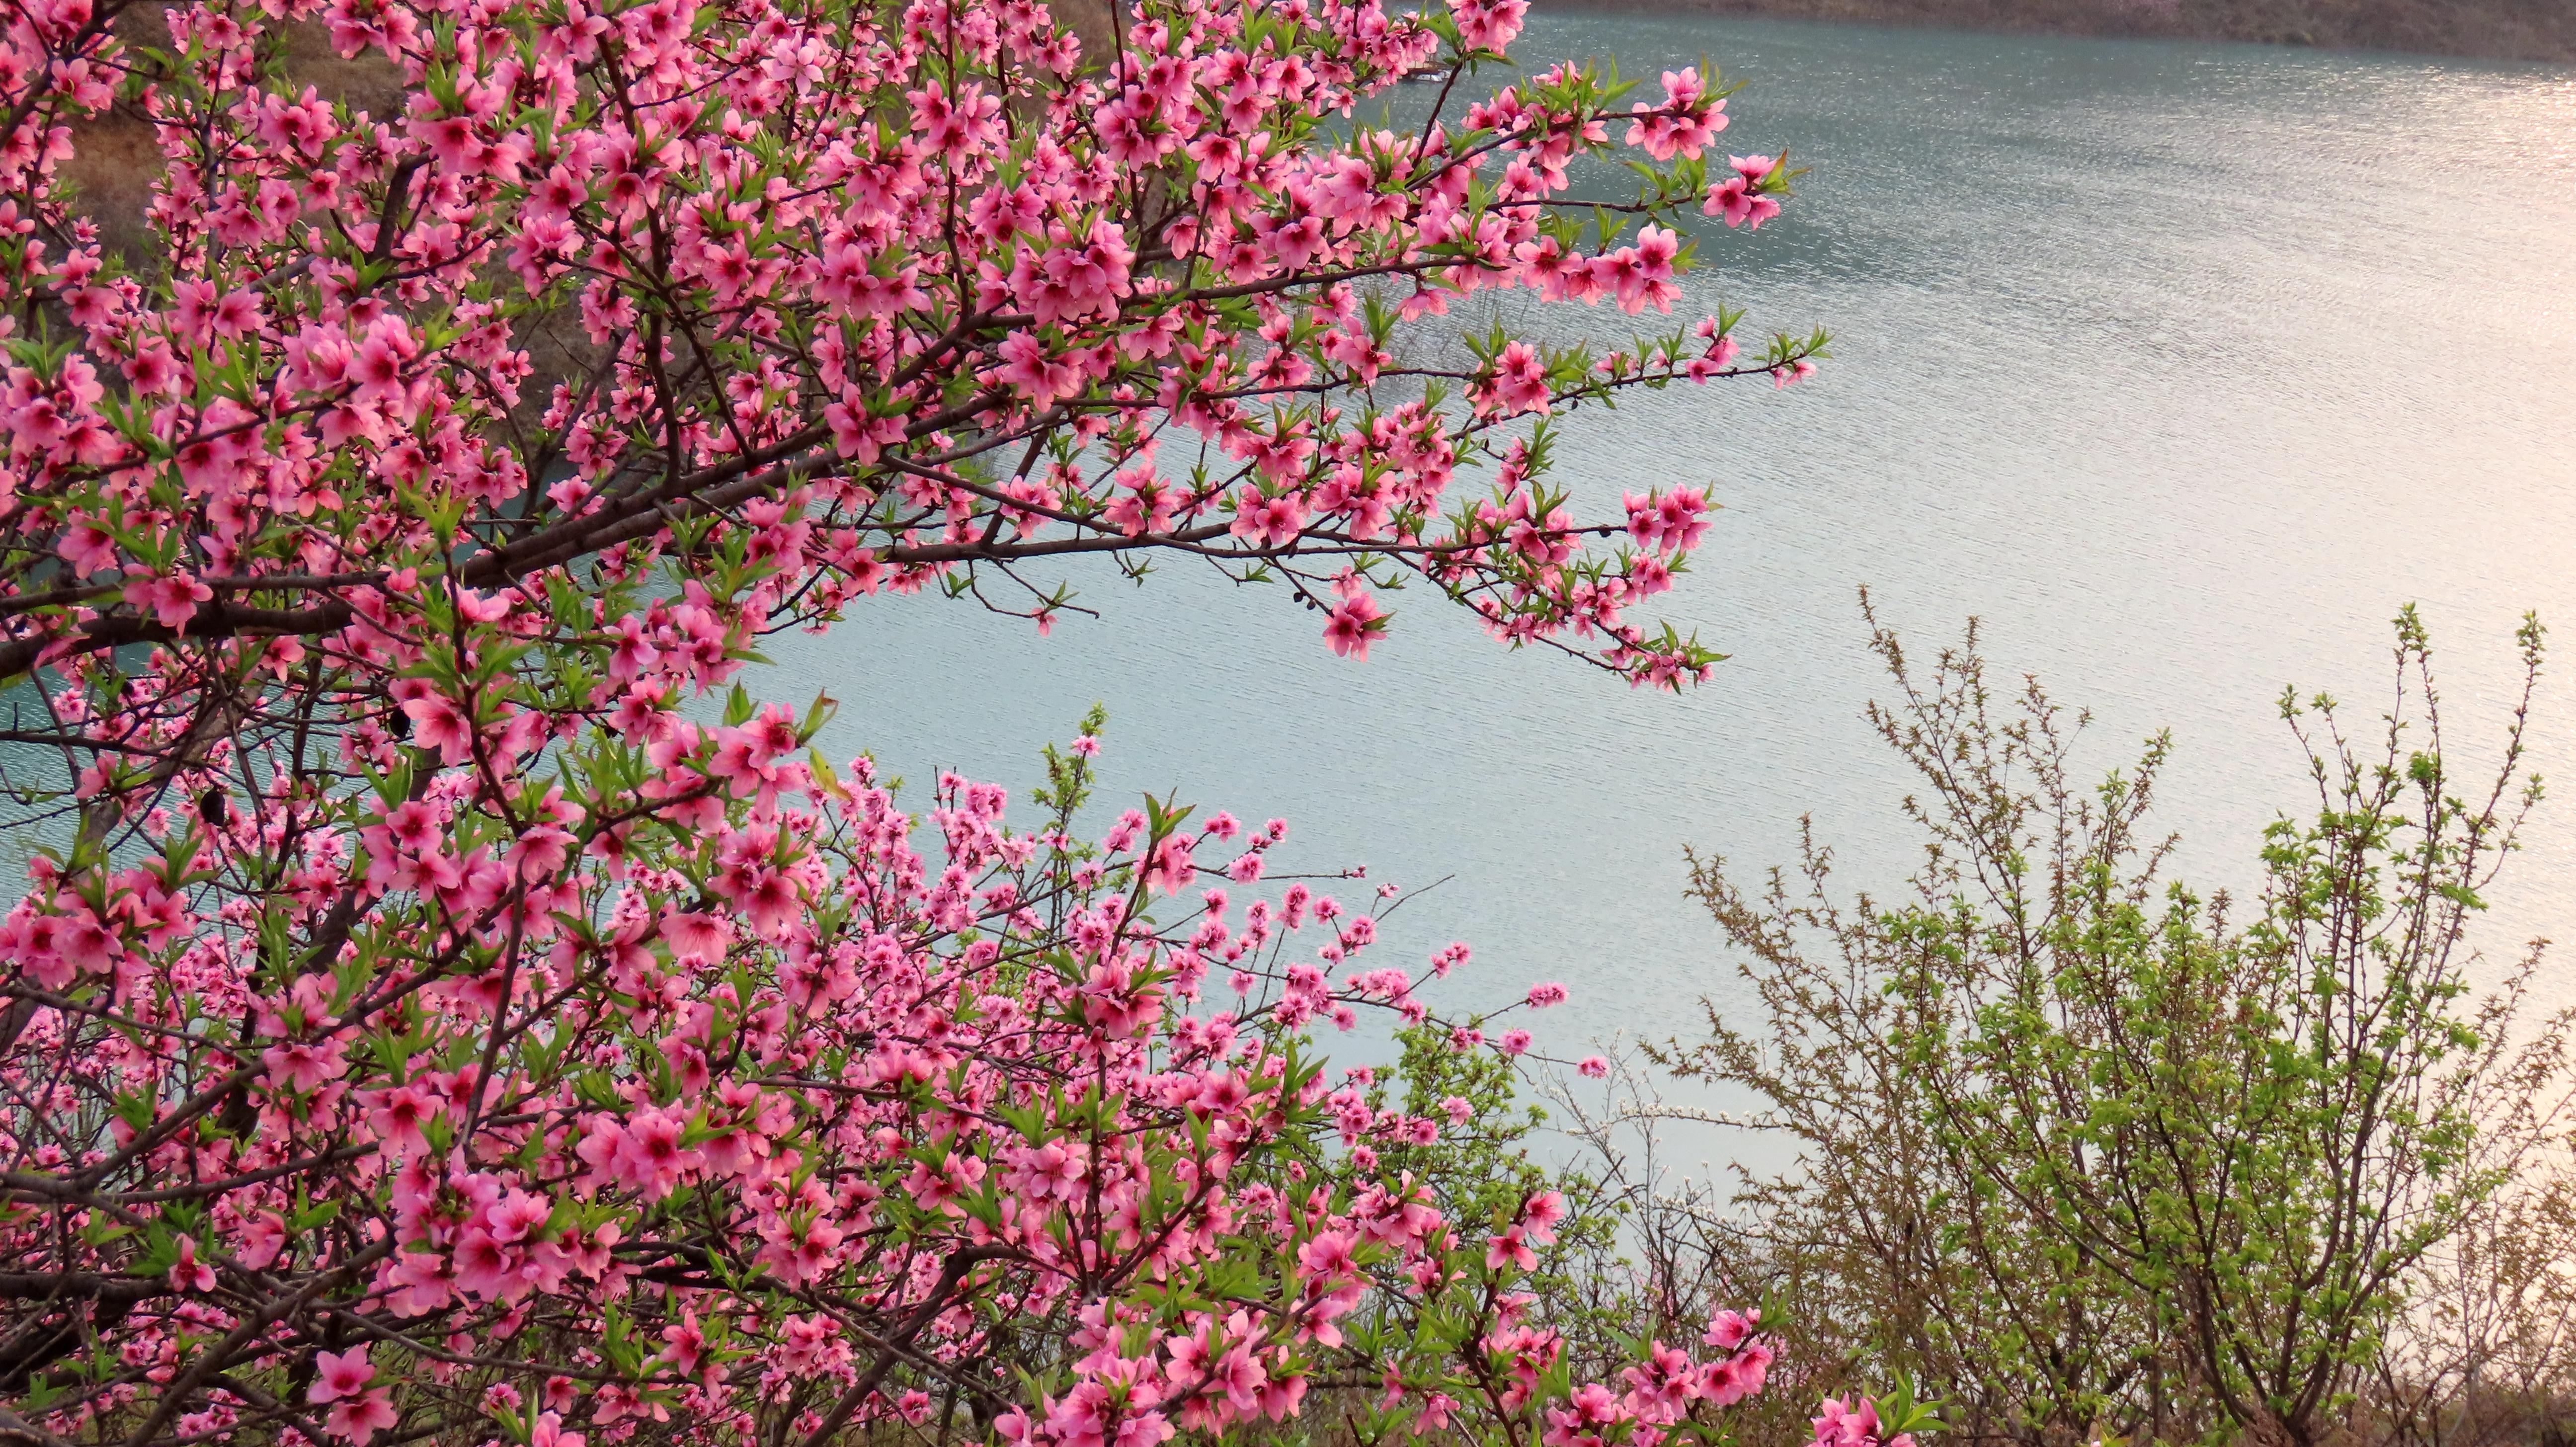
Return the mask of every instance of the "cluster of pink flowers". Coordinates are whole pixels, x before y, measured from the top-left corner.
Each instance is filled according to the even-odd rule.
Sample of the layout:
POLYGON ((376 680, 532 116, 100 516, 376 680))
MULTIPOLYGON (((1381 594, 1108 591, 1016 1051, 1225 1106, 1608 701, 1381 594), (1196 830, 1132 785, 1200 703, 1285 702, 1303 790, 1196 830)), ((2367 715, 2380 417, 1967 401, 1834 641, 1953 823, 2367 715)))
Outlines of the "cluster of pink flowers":
MULTIPOLYGON (((471 774, 428 772, 322 876, 297 886, 327 900, 334 875, 457 967, 435 970, 386 939, 268 990, 259 933, 197 914, 186 885, 261 844, 251 813, 159 830, 160 857, 85 895, 52 870, 6 918, 7 949, 46 988, 10 1043, 11 1146, 43 1192, 0 1214, 0 1250, 59 1263, 57 1278, 132 1281, 113 1319, 90 1318, 126 1359, 175 1365, 65 1394, 44 1420, 65 1437, 147 1418, 179 1436, 371 1438, 442 1421, 443 1403, 532 1403, 608 1442, 668 1422, 707 1442, 765 1437, 784 1423, 813 1443, 886 1415, 918 1418, 934 1389, 1017 1403, 992 1419, 1005 1440, 1089 1445, 1287 1416, 1346 1341, 1340 1323, 1363 1303, 1459 1323, 1514 1372, 1548 1356, 1509 1284, 1535 1267, 1566 1207, 1543 1191, 1482 1241, 1465 1237, 1424 1183, 1378 1168, 1380 1148, 1433 1143, 1458 1117, 1371 1107, 1355 1085, 1332 1090, 1301 1048, 1307 1027, 1373 1007, 1428 1021, 1406 970, 1360 966, 1378 920, 1300 882, 1238 907, 1225 886, 1287 832, 1152 806, 1088 841, 1070 831, 1097 741, 1060 755, 1037 828, 1009 829, 1004 790, 944 775, 926 819, 901 813, 869 763, 776 762, 811 732, 771 710, 710 729, 665 713, 575 750, 576 773, 651 768, 660 796, 694 803, 687 826, 592 829, 553 791, 520 797, 515 824, 462 809, 471 774), (1006 1373, 1027 1327, 1063 1315, 1078 1323, 1030 1399, 1006 1373), (152 1080, 189 1085, 139 1118, 122 1102, 152 1080), (64 1217, 125 1227, 56 1245, 64 1217), (312 1363, 302 1396, 248 1384, 294 1375, 312 1363)), ((1631 1410, 1663 1424, 1699 1400, 1720 1408, 1758 1386, 1767 1352, 1722 1314, 1709 1335, 1733 1354, 1682 1379, 1660 1349, 1631 1410)), ((1393 1393, 1433 1418, 1470 1410, 1452 1351, 1379 1357, 1393 1393)), ((1531 1378, 1501 1411, 1536 1415, 1531 1378)))
POLYGON ((1762 223, 1779 215, 1780 207, 1775 196, 1766 191, 1765 185, 1779 168, 1779 162, 1772 156, 1757 155, 1746 157, 1729 157, 1736 174, 1709 189, 1703 209, 1706 214, 1723 217, 1729 226, 1758 230, 1762 223))
MULTIPOLYGON (((165 8, 170 45, 145 53, 123 0, 29 0, 0 21, 0 682, 22 683, 70 767, 41 797, 61 826, 0 926, 0 1276, 11 1431, 48 1441, 799 1444, 905 1421, 1088 1447, 1287 1417, 1324 1372, 1386 1374, 1390 1414, 1516 1433, 1605 1410, 1661 1432, 1757 1388, 1768 1352, 1739 1334, 1708 1362, 1657 1354, 1621 1397, 1570 1399, 1516 1373, 1549 1352, 1518 1291, 1563 1206, 1542 1192, 1484 1223, 1382 1161, 1459 1123, 1327 1086, 1306 1032, 1372 1010, 1433 1024, 1406 971, 1360 962, 1393 895, 1356 909, 1300 883, 1242 902, 1286 832, 1150 802, 1095 839, 1076 828, 1098 741, 1086 731, 1013 824, 1002 788, 943 775, 917 818, 864 758, 835 767, 811 747, 831 704, 794 714, 741 687, 764 633, 834 624, 873 593, 937 587, 1046 624, 1074 605, 1029 568, 1092 554, 1189 557, 1289 586, 1354 658, 1388 627, 1381 591, 1410 574, 1474 609, 1501 639, 1555 646, 1653 686, 1697 678, 1715 655, 1622 613, 1665 588, 1707 526, 1699 487, 1653 486, 1617 522, 1581 523, 1541 481, 1546 426, 1624 388, 1804 369, 1819 343, 1779 338, 1750 358, 1716 317, 1604 356, 1499 339, 1457 369, 1398 367, 1396 330, 1485 287, 1668 312, 1694 202, 1757 222, 1786 180, 1772 169, 1706 182, 1724 100, 1693 70, 1646 98, 1567 66, 1404 135, 1337 121, 1407 72, 1495 57, 1520 29, 1521 0, 1392 13, 1376 0, 1144 0, 1104 47, 1036 1, 198 0, 165 8), (119 256, 68 180, 112 101, 157 156, 143 257, 119 256), (279 62, 284 26, 303 26, 409 95, 398 115, 335 103, 279 62), (1573 191, 1617 123, 1650 164, 1632 196, 1573 191), (1398 1347, 1345 1327, 1362 1310, 1417 1325, 1398 1347)), ((1524 1054, 1530 1033, 1447 1025, 1458 1049, 1524 1054)))
MULTIPOLYGON (((1615 1393, 1603 1383, 1587 1383, 1575 1389, 1561 1407, 1547 1408, 1543 1447, 1606 1447, 1613 1442, 1658 1447, 1671 1435, 1671 1428, 1690 1414, 1692 1404, 1704 1401, 1717 1409, 1730 1406, 1763 1390, 1774 1356, 1770 1344, 1751 1330, 1759 1314, 1720 1310, 1712 1318, 1702 1340, 1713 1351, 1704 1361, 1658 1340, 1650 1343, 1642 1361, 1621 1371, 1627 1390, 1615 1393)), ((1535 1367, 1530 1367, 1525 1381, 1535 1383, 1535 1367)))
POLYGON ((1875 1401, 1854 1395, 1851 1399, 1827 1398, 1822 1402, 1818 1416, 1812 1419, 1813 1432, 1812 1447, 1916 1447, 1914 1435, 1904 1432, 1883 1436, 1884 1428, 1875 1401))
MULTIPOLYGON (((1544 640, 1656 685, 1697 677, 1712 655, 1618 617, 1659 587, 1686 548, 1660 534, 1586 556, 1573 518, 1537 506, 1533 467, 1503 465, 1490 498, 1441 514, 1456 474, 1515 448, 1508 424, 1638 386, 1752 373, 1799 377, 1819 343, 1776 338, 1756 364, 1713 318, 1585 369, 1578 354, 1510 341, 1469 369, 1389 369, 1392 328, 1488 287, 1669 312, 1689 249, 1668 222, 1694 201, 1740 225, 1774 214, 1784 175, 1767 156, 1700 180, 1726 102, 1695 69, 1666 73, 1652 102, 1564 65, 1414 133, 1311 129, 1414 67, 1501 49, 1520 28, 1518 0, 1468 0, 1426 17, 1336 0, 1186 0, 1141 8, 1116 54, 1093 58, 1044 6, 917 0, 898 17, 738 0, 684 26, 669 5, 480 8, 463 0, 263 7, 213 0, 171 12, 188 57, 142 88, 161 153, 153 276, 125 271, 55 179, 124 53, 90 0, 58 0, 10 22, 0 180, 15 257, 0 300, 57 308, 65 345, 14 344, 0 501, 12 577, 50 601, 7 616, 0 671, 133 643, 268 637, 397 664, 433 625, 400 577, 452 577, 517 612, 577 557, 620 577, 675 565, 702 581, 704 632, 646 619, 629 650, 721 652, 730 630, 823 622, 871 591, 954 586, 1047 624, 1067 605, 1016 566, 1105 549, 1172 547, 1281 580, 1328 612, 1332 645, 1357 656, 1384 622, 1372 593, 1411 569, 1482 609, 1512 641, 1544 640), (334 43, 408 79, 417 98, 403 116, 351 115, 260 69, 277 10, 327 20, 334 43), (1575 196, 1568 167, 1609 149, 1614 117, 1657 179, 1630 196, 1575 196), (588 344, 541 368, 529 341, 538 318, 588 344), (1577 212, 1635 218, 1634 236, 1586 248, 1577 212), (758 576, 726 578, 715 561, 738 529, 758 576)), ((566 644, 586 620, 545 619, 538 634, 566 644)))

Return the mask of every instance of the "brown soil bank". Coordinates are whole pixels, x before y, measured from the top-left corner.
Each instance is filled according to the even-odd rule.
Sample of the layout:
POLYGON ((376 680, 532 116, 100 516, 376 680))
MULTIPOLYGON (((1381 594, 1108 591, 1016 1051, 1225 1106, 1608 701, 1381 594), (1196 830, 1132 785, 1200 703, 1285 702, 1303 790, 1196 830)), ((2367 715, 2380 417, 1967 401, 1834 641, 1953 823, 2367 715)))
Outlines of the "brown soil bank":
POLYGON ((2231 40, 2344 48, 2367 48, 2484 58, 2576 63, 2576 0, 1625 0, 1540 0, 1544 4, 1684 13, 1755 15, 1880 24, 1912 24, 2005 31, 2231 40))

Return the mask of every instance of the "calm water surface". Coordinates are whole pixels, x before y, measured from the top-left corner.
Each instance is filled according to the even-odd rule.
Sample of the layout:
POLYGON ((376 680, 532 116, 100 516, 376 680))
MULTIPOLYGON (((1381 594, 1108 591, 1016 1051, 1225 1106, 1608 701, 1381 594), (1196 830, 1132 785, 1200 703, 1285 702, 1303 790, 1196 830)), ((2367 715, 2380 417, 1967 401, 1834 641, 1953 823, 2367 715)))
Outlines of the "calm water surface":
MULTIPOLYGON (((2515 678, 2510 631, 2525 608, 2576 632, 2576 76, 2566 71, 2235 47, 1989 37, 1731 20, 1542 14, 1522 43, 1526 60, 1611 56, 1632 76, 1708 57, 1744 81, 1725 142, 1813 168, 1783 218, 1752 237, 1712 228, 1690 304, 1748 306, 1754 330, 1832 328, 1836 357, 1810 385, 1672 391, 1569 423, 1560 475, 1606 510, 1622 487, 1707 483, 1727 510, 1666 612, 1734 657, 1689 697, 1646 696, 1554 655, 1507 653, 1430 599, 1398 596, 1398 631, 1363 665, 1335 659, 1285 596, 1171 568, 1137 591, 1105 571, 1072 576, 1103 614, 1038 639, 1025 625, 933 599, 879 601, 825 639, 779 639, 760 691, 798 703, 825 688, 845 704, 828 741, 924 783, 941 767, 1020 786, 1094 699, 1110 707, 1109 799, 1151 790, 1295 824, 1293 862, 1439 888, 1395 915, 1384 962, 1409 964, 1453 937, 1479 945, 1441 1004, 1501 1003, 1534 978, 1570 982, 1575 1002, 1542 1022, 1544 1044, 1569 1056, 1615 1034, 1689 1031, 1703 997, 1728 1010, 1742 995, 1714 929, 1682 898, 1685 843, 1754 866, 1788 858, 1809 812, 1855 884, 1899 881, 1914 855, 1894 810, 1907 784, 1859 717, 1878 685, 1854 597, 1863 584, 1924 652, 1979 616, 2000 672, 2033 671, 2097 716, 2095 768, 2114 767, 2155 727, 2177 735, 2163 812, 2192 878, 2243 889, 2260 826, 2300 800, 2299 758, 2271 707, 2286 682, 2375 705, 2387 695, 2389 617, 2413 599, 2437 632, 2456 749, 2489 744, 2515 678)), ((2576 799, 2545 811, 2491 921, 2494 946, 2576 927, 2576 799)), ((2576 662, 2547 686, 2537 739, 2543 769, 2576 774, 2576 662)), ((1556 309, 1507 321, 1623 337, 1625 318, 1556 309)))
MULTIPOLYGON (((1143 589, 1076 572, 1103 621, 1069 620, 1053 637, 937 599, 877 605, 825 640, 780 640, 770 694, 842 698, 833 740, 923 782, 940 767, 1025 786, 1037 751, 1098 698, 1109 706, 1111 795, 1169 791, 1247 816, 1287 815, 1306 864, 1368 863, 1373 879, 1446 884, 1397 915, 1390 964, 1457 936, 1480 948, 1443 1003, 1503 1000, 1537 977, 1575 986, 1542 1038, 1570 1054, 1611 1033, 1688 1029, 1700 998, 1741 999, 1722 943, 1682 896, 1684 843, 1749 864, 1786 859, 1809 812, 1855 882, 1901 879, 1913 849, 1894 812, 1906 784, 1859 717, 1877 685, 1854 597, 1862 584, 1925 651, 1979 616, 1997 669, 2034 672, 2097 716, 2095 765, 2111 768, 2160 725, 2178 738, 2162 810, 2194 879, 2243 887, 2261 824, 2300 801, 2299 757, 2272 707, 2287 682, 2375 705, 2387 696, 2389 618, 2413 599, 2435 629, 2455 750, 2489 745, 2515 675, 2509 632, 2525 608, 2576 631, 2576 75, 2557 70, 2223 46, 1990 37, 1714 19, 1537 16, 1522 57, 1611 56, 1632 76, 1707 56, 1744 81, 1725 142, 1813 167, 1783 218, 1754 237, 1710 229, 1692 303, 1749 306, 1754 329, 1831 327, 1836 357, 1809 386, 1673 391, 1570 423, 1562 474, 1596 500, 1655 483, 1710 483, 1727 511, 1666 611, 1734 656, 1688 698, 1642 695, 1559 657, 1508 653, 1418 594, 1399 598, 1398 632, 1365 665, 1336 660, 1285 596, 1167 569, 1143 589)), ((2494 913, 2497 946, 2576 923, 2576 799, 2546 811, 2494 913)), ((2576 772, 2576 661, 2547 686, 2538 756, 2549 773, 2576 772)), ((1626 335, 1616 313, 1571 320, 1626 335)))

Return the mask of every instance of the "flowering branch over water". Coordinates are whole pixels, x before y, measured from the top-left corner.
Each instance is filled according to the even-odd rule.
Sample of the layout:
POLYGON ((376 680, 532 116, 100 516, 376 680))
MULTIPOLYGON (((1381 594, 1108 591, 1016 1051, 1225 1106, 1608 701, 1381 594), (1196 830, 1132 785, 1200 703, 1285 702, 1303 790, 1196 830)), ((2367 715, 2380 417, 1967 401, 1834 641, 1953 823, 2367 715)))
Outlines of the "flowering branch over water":
POLYGON ((1370 1007, 1430 1019, 1402 970, 1337 971, 1375 941, 1375 916, 1296 887, 1229 913, 1284 833, 1153 801, 1096 839, 1077 832, 1093 738, 1054 756, 1033 824, 1011 828, 1000 788, 944 776, 918 819, 864 758, 836 768, 811 747, 832 709, 762 706, 737 681, 764 632, 833 625, 871 594, 937 587, 1048 623, 1073 602, 1023 570, 1058 558, 1191 556, 1315 606, 1334 651, 1364 658, 1408 578, 1474 609, 1502 640, 1559 647, 1643 684, 1678 687, 1716 655, 1624 614, 1663 589, 1709 525, 1702 491, 1657 486, 1592 524, 1544 485, 1548 418, 1645 386, 1807 372, 1821 336, 1742 351, 1727 313, 1610 352, 1471 336, 1454 367, 1397 366, 1399 331, 1488 288, 1670 312, 1686 206, 1757 227, 1789 179, 1767 156, 1708 179, 1724 95, 1690 69, 1645 93, 1565 65, 1446 115, 1447 94, 1519 30, 1519 0, 1394 15, 1371 3, 1144 3, 1086 31, 1036 4, 343 0, 141 8, 42 0, 12 10, 0 59, 0 331, 9 353, 0 500, 0 675, 24 700, 10 739, 60 747, 64 777, 9 785, 60 827, 0 930, 0 1430, 38 1442, 735 1441, 814 1447, 894 1424, 1085 1447, 1286 1418, 1311 1387, 1370 1383, 1369 1432, 1467 1430, 1493 1443, 1651 1447, 1761 1386, 1769 1348, 1719 1316, 1698 1358, 1655 1344, 1624 1390, 1573 1383, 1518 1284, 1562 1207, 1539 1191, 1480 1221, 1374 1153, 1444 1127, 1328 1086, 1305 1032, 1370 1007), (114 105, 158 155, 145 254, 115 255, 65 178, 114 105), (330 103, 277 59, 299 25, 403 88, 399 115, 330 103), (1409 133, 1349 121, 1359 105, 1426 64, 1445 75, 1441 111, 1409 133), (1576 197, 1575 172, 1632 151, 1633 192, 1576 197))

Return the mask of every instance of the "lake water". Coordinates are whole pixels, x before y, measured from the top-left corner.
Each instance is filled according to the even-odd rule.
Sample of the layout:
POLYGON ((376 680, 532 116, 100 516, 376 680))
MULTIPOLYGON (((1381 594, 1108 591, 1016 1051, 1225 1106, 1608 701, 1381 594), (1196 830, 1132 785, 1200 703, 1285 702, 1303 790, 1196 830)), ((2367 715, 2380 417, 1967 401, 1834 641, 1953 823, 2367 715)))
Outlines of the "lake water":
MULTIPOLYGON (((1415 885, 1455 877, 1396 916, 1389 964, 1456 937, 1479 948, 1442 1003, 1502 1002, 1534 978, 1568 981, 1574 1003, 1532 1023, 1564 1055, 1615 1032, 1688 1031, 1704 996, 1724 1007, 1739 991, 1714 928, 1682 898, 1684 843, 1751 865, 1789 858, 1802 812, 1840 846, 1849 882, 1894 883, 1913 857, 1894 810, 1906 784, 1859 716, 1877 685, 1854 592, 1858 586, 1926 652, 1979 615, 1997 672, 2032 671, 2098 716, 2096 765, 2112 768, 2158 725, 2178 738, 2161 817, 2185 834, 2184 872, 2243 889, 2261 824, 2301 802, 2299 758, 2272 705, 2285 682, 2374 705, 2388 694, 2389 618, 2413 599, 2435 630, 2454 751, 2488 748, 2515 673, 2510 631, 2525 608, 2576 632, 2576 73, 2390 56, 1552 12, 1534 17, 1520 59, 1608 56, 1643 77, 1704 55, 1751 84, 1731 103, 1733 150, 1787 151, 1812 171, 1782 218, 1752 237, 1709 226, 1691 301, 1749 306, 1752 329, 1831 327, 1836 356, 1810 385, 1670 391, 1566 426, 1562 475, 1596 500, 1655 483, 1709 483, 1727 510, 1666 612, 1734 656, 1688 697, 1644 695, 1554 655, 1508 653, 1419 592, 1398 598, 1398 631, 1364 664, 1335 659, 1286 596, 1169 568, 1138 591, 1103 570, 1070 574, 1104 620, 1069 619, 1051 636, 935 598, 873 605, 825 640, 777 640, 782 668, 755 686, 796 701, 823 687, 845 702, 829 746, 864 749, 923 785, 941 766, 1025 787, 1041 744, 1105 701, 1111 798, 1150 790, 1293 823, 1297 860, 1415 885)), ((2547 807, 2494 912, 2500 945, 2576 924, 2576 799, 2547 807)), ((2544 771, 2576 773, 2576 657, 2549 682, 2537 737, 2544 771)), ((1627 335, 1625 317, 1550 310, 1526 325, 1627 335)))
MULTIPOLYGON (((781 638, 753 688, 798 703, 825 688, 844 702, 826 747, 865 750, 923 785, 941 767, 1025 788, 1039 750, 1099 699, 1109 707, 1108 800, 1149 790, 1294 824, 1292 862, 1438 888, 1395 915, 1383 962, 1409 964, 1453 937, 1476 943, 1477 964, 1440 988, 1444 1009, 1504 1002, 1539 978, 1569 982, 1574 1002, 1538 1022, 1545 1047, 1569 1057, 1614 1034, 1689 1032, 1703 997, 1726 1009, 1740 992, 1715 929, 1682 898, 1685 843, 1751 866, 1790 858, 1802 813, 1839 847, 1847 881, 1888 887, 1913 860, 1895 808, 1907 784, 1859 716, 1878 685, 1854 599, 1861 584, 1924 652, 1979 615, 1998 672, 2033 671, 2098 716, 2096 767, 2114 767, 2156 726, 2177 734, 2162 818, 2185 834, 2184 873, 2243 889, 2260 826, 2300 800, 2299 757, 2272 710, 2285 682, 2374 703, 2387 693, 2388 618, 2413 599, 2436 630, 2456 747, 2488 744, 2515 674, 2509 633, 2525 608, 2576 630, 2576 75, 2563 70, 2223 46, 1979 36, 1736 20, 1540 14, 1520 47, 1525 61, 1604 55, 1644 77, 1705 55, 1745 81, 1725 143, 1813 167, 1784 216, 1754 236, 1710 227, 1691 303, 1749 306, 1754 330, 1831 327, 1836 356, 1809 385, 1676 390, 1568 424, 1559 474, 1604 508, 1626 487, 1708 483, 1726 511, 1665 612, 1734 656, 1686 697, 1641 694, 1554 655, 1508 653, 1418 591, 1398 598, 1398 629, 1365 664, 1335 659, 1286 595, 1172 567, 1138 591, 1104 569, 1071 574, 1103 620, 1068 619, 1053 636, 940 599, 878 600, 826 639, 781 638)), ((2490 921, 2497 945, 2576 927, 2576 800, 2547 808, 2490 921)), ((2576 659, 2548 684, 2536 736, 2543 770, 2576 773, 2576 659)), ((1512 318, 1529 327, 1627 335, 1626 318, 1559 308, 1512 318)))

